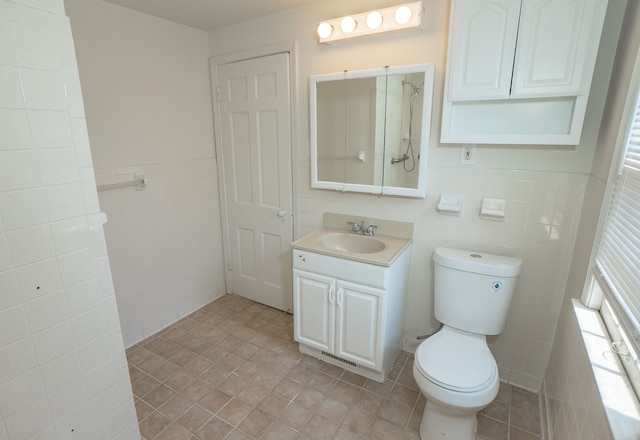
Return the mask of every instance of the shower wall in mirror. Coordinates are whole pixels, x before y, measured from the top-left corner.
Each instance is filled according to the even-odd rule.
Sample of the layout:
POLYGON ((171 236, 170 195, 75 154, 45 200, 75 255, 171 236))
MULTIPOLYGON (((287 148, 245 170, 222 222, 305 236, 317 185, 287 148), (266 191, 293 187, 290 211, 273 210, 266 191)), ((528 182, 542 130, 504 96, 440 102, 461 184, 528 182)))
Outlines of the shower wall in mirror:
POLYGON ((426 184, 426 166, 431 114, 433 79, 434 70, 432 64, 416 65, 318 75, 312 76, 310 84, 312 188, 319 188, 393 195, 424 197, 426 184))

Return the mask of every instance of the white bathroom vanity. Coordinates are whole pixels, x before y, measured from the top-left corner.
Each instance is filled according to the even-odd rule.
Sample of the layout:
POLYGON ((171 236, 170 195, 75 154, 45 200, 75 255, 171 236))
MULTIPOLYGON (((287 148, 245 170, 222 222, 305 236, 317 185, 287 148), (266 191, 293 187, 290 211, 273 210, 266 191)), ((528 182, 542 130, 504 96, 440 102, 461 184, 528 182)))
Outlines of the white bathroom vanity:
POLYGON ((370 237, 351 233, 347 220, 360 224, 362 219, 326 213, 325 218, 325 228, 313 232, 292 243, 293 269, 294 338, 298 343, 301 352, 382 383, 401 351, 404 331, 404 313, 410 254, 410 246, 413 229, 411 224, 378 220, 365 220, 365 228, 370 224, 376 224, 380 233, 370 237), (384 235, 384 231, 398 235, 384 235))

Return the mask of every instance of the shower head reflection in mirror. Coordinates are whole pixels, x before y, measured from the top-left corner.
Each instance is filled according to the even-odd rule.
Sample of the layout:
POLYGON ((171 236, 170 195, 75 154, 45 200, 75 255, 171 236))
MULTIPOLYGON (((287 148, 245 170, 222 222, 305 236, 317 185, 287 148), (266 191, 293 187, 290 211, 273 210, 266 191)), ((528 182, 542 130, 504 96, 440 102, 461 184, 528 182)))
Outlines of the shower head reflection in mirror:
POLYGON ((403 171, 410 172, 415 170, 416 159, 413 147, 413 117, 415 101, 415 98, 421 93, 424 86, 424 82, 418 86, 414 85, 409 81, 402 80, 402 86, 410 85, 409 110, 408 131, 408 135, 406 140, 407 144, 406 150, 401 158, 397 159, 392 157, 391 162, 392 165, 399 163, 402 163, 403 171), (410 160, 410 165, 406 165, 408 160, 410 160))

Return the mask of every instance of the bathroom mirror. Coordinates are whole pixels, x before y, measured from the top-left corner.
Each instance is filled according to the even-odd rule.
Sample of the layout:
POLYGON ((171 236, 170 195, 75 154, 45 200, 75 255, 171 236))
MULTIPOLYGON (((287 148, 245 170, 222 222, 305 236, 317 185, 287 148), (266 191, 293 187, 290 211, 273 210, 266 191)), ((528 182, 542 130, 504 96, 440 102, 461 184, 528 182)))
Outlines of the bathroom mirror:
POLYGON ((434 70, 433 64, 415 65, 316 75, 311 76, 310 83, 311 163, 312 187, 317 188, 417 197, 425 197, 428 150, 429 142, 434 70))

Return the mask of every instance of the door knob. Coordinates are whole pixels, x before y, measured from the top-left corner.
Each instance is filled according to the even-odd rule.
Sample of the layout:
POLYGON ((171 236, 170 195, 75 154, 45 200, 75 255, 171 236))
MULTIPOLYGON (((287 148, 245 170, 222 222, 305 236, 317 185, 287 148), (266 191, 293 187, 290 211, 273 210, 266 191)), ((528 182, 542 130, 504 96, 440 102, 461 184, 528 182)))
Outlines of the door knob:
POLYGON ((277 212, 277 216, 281 218, 285 216, 287 212, 284 210, 280 210, 277 212))

